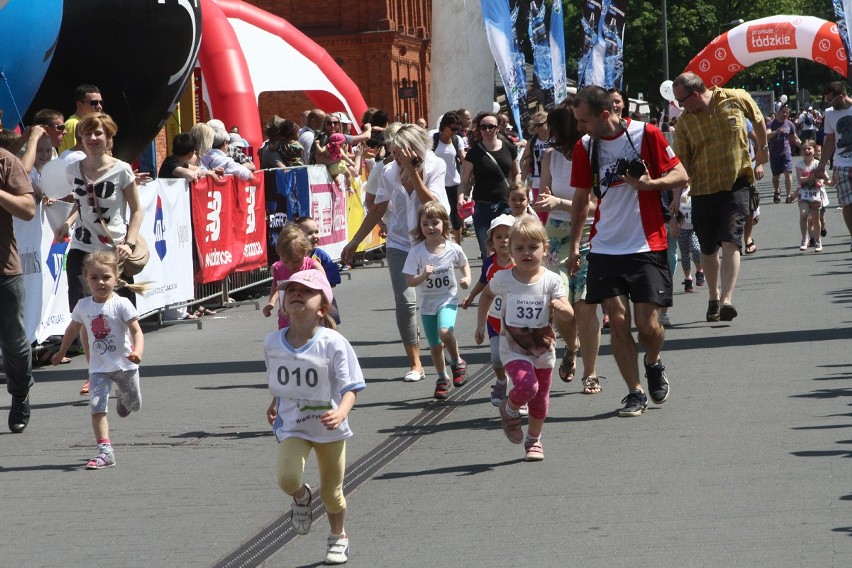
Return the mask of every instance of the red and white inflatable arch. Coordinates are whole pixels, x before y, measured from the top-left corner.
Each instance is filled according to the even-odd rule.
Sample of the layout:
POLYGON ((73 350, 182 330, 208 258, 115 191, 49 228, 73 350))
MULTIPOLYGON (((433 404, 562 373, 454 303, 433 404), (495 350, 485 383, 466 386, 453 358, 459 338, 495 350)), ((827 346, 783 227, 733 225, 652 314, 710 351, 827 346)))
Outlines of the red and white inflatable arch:
POLYGON ((303 91, 316 107, 329 111, 345 111, 357 122, 367 107, 358 87, 322 47, 311 40, 286 21, 240 0, 202 0, 202 40, 199 59, 212 114, 228 126, 239 125, 241 134, 254 148, 259 148, 263 139, 257 103, 260 92, 280 90, 303 91))
POLYGON ((781 57, 805 58, 824 65, 846 77, 847 72, 847 54, 835 23, 808 16, 777 15, 743 23, 712 40, 688 65, 685 70, 701 77, 706 85, 724 85, 738 72, 760 61, 781 57))

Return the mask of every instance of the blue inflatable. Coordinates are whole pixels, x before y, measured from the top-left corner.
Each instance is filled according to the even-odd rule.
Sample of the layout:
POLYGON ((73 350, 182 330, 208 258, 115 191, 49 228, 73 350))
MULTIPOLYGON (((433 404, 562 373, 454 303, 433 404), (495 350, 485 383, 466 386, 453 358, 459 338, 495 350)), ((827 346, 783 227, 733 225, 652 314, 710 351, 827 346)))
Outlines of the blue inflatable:
POLYGON ((63 13, 63 0, 0 0, 0 37, 4 38, 0 46, 0 108, 4 110, 3 121, 6 128, 13 128, 21 122, 21 115, 25 113, 35 96, 52 60, 55 51, 63 13))

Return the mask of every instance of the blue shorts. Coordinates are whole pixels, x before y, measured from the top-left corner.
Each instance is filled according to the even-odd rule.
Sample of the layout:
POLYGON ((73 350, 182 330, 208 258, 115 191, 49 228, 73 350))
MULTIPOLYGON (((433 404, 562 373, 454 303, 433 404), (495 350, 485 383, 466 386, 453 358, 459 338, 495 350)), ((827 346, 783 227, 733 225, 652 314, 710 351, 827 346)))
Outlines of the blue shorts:
POLYGON ((453 330, 455 323, 458 309, 457 305, 445 305, 438 310, 437 314, 433 315, 420 314, 425 334, 430 347, 436 347, 442 343, 439 334, 439 330, 444 329, 453 330))

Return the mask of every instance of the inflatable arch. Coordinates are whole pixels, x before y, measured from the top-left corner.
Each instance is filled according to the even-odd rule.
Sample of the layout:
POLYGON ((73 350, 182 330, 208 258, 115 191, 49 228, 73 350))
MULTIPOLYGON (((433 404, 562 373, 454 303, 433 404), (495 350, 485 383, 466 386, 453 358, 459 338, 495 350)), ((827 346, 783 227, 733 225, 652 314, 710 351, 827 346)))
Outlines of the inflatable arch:
POLYGON ((264 91, 285 90, 302 90, 315 106, 328 111, 345 111, 357 122, 367 107, 360 90, 325 50, 286 21, 241 0, 202 0, 203 38, 199 60, 209 95, 212 113, 227 125, 240 124, 242 136, 255 148, 259 148, 263 139, 257 105, 258 96, 264 91))
POLYGON ((845 77, 847 73, 847 54, 835 23, 808 16, 777 15, 743 23, 717 37, 690 61, 685 71, 694 73, 702 78, 706 85, 722 86, 741 70, 761 61, 781 57, 805 58, 824 65, 845 77))

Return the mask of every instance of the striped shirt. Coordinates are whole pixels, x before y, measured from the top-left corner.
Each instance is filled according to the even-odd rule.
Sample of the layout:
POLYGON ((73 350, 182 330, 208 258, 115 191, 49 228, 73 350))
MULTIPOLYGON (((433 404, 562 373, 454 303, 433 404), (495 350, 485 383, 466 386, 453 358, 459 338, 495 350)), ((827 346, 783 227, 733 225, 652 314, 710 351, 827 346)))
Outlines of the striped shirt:
POLYGON ((674 149, 690 177, 691 195, 707 195, 731 190, 737 178, 744 177, 752 184, 756 181, 749 156, 746 117, 754 123, 764 120, 757 105, 746 91, 738 89, 724 89, 713 86, 709 112, 685 112, 680 116, 675 132, 674 149))

